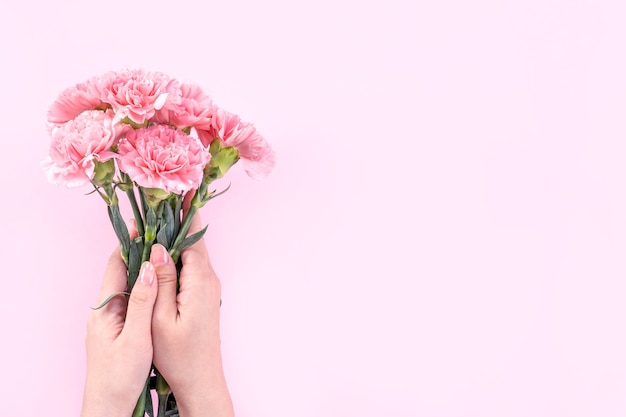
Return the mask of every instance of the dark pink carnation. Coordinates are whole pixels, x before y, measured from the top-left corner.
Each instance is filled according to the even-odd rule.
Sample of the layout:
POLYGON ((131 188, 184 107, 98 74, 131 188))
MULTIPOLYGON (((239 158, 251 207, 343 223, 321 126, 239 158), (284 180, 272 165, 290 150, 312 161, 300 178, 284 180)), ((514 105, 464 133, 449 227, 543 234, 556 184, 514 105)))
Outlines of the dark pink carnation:
POLYGON ((194 128, 208 130, 211 126, 212 115, 215 110, 215 106, 209 96, 205 94, 199 86, 193 84, 177 83, 171 83, 168 89, 168 98, 167 102, 161 110, 156 112, 155 121, 170 124, 180 128, 192 127, 194 128))
POLYGON ((167 98, 167 87, 171 80, 167 75, 157 72, 149 72, 140 69, 136 70, 127 70, 116 72, 111 72, 103 76, 99 87, 102 100, 112 106, 116 113, 115 120, 121 120, 127 117, 136 124, 142 124, 154 116, 156 110, 158 110, 164 105, 167 98))
POLYGON ((198 135, 204 146, 208 147, 213 140, 217 138, 220 139, 224 146, 229 146, 237 149, 241 158, 243 166, 249 176, 256 179, 262 179, 268 176, 275 164, 275 153, 268 143, 257 131, 255 127, 251 124, 240 120, 239 116, 221 109, 216 109, 212 117, 211 128, 206 130, 197 130, 198 135))
POLYGON ((79 84, 63 91, 49 109, 48 114, 48 122, 58 125, 73 119, 86 110, 93 110, 99 108, 105 108, 100 98, 96 83, 96 79, 91 79, 83 83, 79 84))
POLYGON ((118 163, 121 170, 125 172, 138 184, 143 187, 160 189, 178 194, 184 193, 199 186, 202 177, 204 168, 210 158, 210 154, 204 150, 198 140, 180 131, 164 125, 154 125, 154 126, 130 131, 125 138, 120 140, 118 151, 119 155, 118 163))
POLYGON ((115 126, 112 120, 114 114, 110 111, 89 110, 82 113, 75 118, 52 130, 52 141, 48 156, 42 164, 48 175, 49 180, 53 183, 70 187, 76 187, 89 182, 94 177, 94 161, 104 162, 116 156, 111 150, 118 136, 123 133, 124 126, 115 126))

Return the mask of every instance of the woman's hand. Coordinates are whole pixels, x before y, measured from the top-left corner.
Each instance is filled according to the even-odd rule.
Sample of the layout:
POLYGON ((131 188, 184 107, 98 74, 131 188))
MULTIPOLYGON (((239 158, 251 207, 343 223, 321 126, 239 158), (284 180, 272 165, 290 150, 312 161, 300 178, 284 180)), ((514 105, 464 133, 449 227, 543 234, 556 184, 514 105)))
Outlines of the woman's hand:
MULTIPOLYGON (((157 295, 157 285, 154 268, 147 262, 142 265, 138 279, 127 302, 125 296, 117 296, 100 309, 94 311, 88 321, 86 341, 87 353, 87 375, 81 417, 130 417, 150 373, 153 352, 151 330, 153 309, 157 295)), ((99 299, 100 303, 114 293, 127 291, 127 272, 118 249, 110 258, 105 273, 99 299)))
MULTIPOLYGON (((220 344, 219 323, 221 288, 220 282, 212 268, 206 248, 202 240, 182 252, 182 268, 180 274, 180 290, 178 295, 176 289, 176 268, 166 249, 160 245, 153 245, 150 260, 154 266, 158 280, 158 294, 154 309, 152 324, 152 334, 154 350, 153 359, 154 365, 168 383, 176 399, 181 417, 198 417, 211 416, 220 417, 233 416, 233 408, 223 372, 220 344)), ((197 213, 193 219, 189 234, 194 233, 201 229, 201 221, 197 213)))

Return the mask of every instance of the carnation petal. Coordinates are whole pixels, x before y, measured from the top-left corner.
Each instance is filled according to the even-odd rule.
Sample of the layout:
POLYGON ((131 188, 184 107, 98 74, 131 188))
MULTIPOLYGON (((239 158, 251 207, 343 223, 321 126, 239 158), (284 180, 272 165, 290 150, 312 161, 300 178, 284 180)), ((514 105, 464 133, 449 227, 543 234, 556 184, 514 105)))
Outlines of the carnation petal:
POLYGON ((274 168, 275 164, 275 154, 272 149, 269 154, 266 155, 258 161, 254 161, 246 159, 242 159, 242 165, 248 176, 254 179, 258 180, 262 180, 268 177, 271 172, 274 168))
POLYGON ((179 194, 186 192, 198 186, 202 178, 203 170, 211 155, 204 150, 198 139, 165 125, 156 125, 129 132, 126 137, 120 141, 118 151, 118 163, 121 170, 129 175, 131 179, 141 186, 148 188, 158 188, 179 194))
POLYGON ((108 111, 88 110, 83 112, 75 118, 53 129, 51 133, 52 139, 48 157, 45 163, 45 167, 50 181, 56 184, 72 187, 83 185, 93 178, 94 172, 94 160, 106 161, 116 156, 111 149, 116 140, 116 130, 112 124, 112 112, 108 111))
POLYGON ((164 105, 168 97, 168 93, 164 93, 160 95, 159 95, 157 99, 155 100, 154 105, 154 109, 156 110, 160 110, 164 105))

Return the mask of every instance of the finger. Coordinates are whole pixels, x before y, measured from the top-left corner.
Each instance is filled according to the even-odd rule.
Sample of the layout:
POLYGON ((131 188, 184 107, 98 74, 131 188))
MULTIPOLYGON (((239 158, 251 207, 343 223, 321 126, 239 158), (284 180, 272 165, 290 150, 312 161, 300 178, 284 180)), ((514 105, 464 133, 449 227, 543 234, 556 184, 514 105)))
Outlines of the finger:
MULTIPOLYGON (((217 305, 219 310, 219 302, 221 290, 221 286, 219 280, 212 267, 204 239, 200 240, 182 252, 181 257, 183 267, 180 274, 180 290, 178 307, 179 313, 182 317, 186 309, 190 307, 193 311, 197 306, 203 309, 211 305, 217 305)), ((200 216, 197 212, 192 220, 192 224, 190 228, 190 233, 202 229, 202 221, 200 216)))
MULTIPOLYGON (((181 275, 181 286, 183 285, 185 279, 203 279, 215 275, 211 263, 207 248, 203 236, 203 238, 182 252, 181 257, 183 266, 183 270, 188 273, 181 275)), ((195 215, 192 219, 189 233, 190 235, 199 231, 203 228, 202 220, 199 211, 195 215)))
POLYGON ((125 323, 122 332, 122 336, 130 338, 132 340, 151 340, 151 327, 153 311, 157 294, 156 274, 153 265, 149 262, 143 262, 139 275, 129 298, 125 323))
POLYGON ((175 318, 177 313, 176 291, 177 279, 177 273, 175 265, 166 248, 159 244, 152 245, 150 257, 150 262, 154 267, 158 284, 158 292, 155 307, 155 317, 167 319, 175 318))
MULTIPOLYGON (((186 252, 193 252, 195 253, 194 257, 198 256, 200 261, 206 262, 210 264, 208 252, 203 238, 187 249, 181 254, 184 258, 186 252)), ((197 211, 191 220, 191 222, 189 230, 188 235, 189 236, 200 231, 204 228, 201 217, 200 211, 197 211)))
POLYGON ((126 267, 121 257, 119 246, 111 255, 108 261, 98 299, 98 305, 111 295, 120 292, 126 291, 127 287, 127 276, 126 267))
POLYGON ((193 190, 188 191, 184 197, 182 206, 183 214, 186 215, 189 210, 191 203, 192 200, 197 190, 195 189, 191 189, 193 190))
MULTIPOLYGON (((195 196, 196 190, 191 190, 184 196, 183 205, 182 203, 183 220, 187 216, 194 196, 195 196)), ((192 219, 192 222, 188 232, 188 234, 192 234, 202 229, 202 223, 199 217, 199 211, 196 211, 196 213, 192 219)))
POLYGON ((135 219, 132 218, 128 220, 127 228, 129 233, 130 240, 131 239, 132 240, 138 237, 138 231, 137 224, 135 219))

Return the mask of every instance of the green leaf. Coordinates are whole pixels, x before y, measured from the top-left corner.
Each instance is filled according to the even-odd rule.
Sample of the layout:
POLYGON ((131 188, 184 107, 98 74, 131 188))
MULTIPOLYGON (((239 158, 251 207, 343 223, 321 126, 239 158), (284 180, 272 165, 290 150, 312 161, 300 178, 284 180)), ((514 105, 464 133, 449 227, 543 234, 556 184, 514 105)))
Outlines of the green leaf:
POLYGON ((156 384, 155 389, 158 394, 169 394, 171 391, 171 387, 170 389, 169 385, 157 369, 156 376, 156 384))
POLYGON ((141 207, 143 215, 144 220, 145 219, 147 210, 148 209, 148 205, 143 191, 142 188, 139 188, 139 193, 138 193, 140 197, 141 207))
POLYGON ((134 241, 136 243, 138 252, 140 255, 143 251, 143 247, 144 245, 142 236, 138 236, 134 241))
MULTIPOLYGON (((111 208, 111 206, 107 206, 107 211, 110 221, 113 226, 114 223, 113 216, 111 208)), ((117 232, 114 228, 114 230, 116 233, 117 235, 117 232)))
POLYGON ((168 248, 169 244, 169 240, 167 234, 166 228, 168 224, 163 224, 165 225, 162 225, 160 230, 158 231, 156 239, 157 242, 166 248, 168 248))
POLYGON ((138 400, 132 415, 132 417, 144 417, 146 409, 146 404, 147 400, 146 397, 150 395, 149 388, 149 382, 150 378, 148 377, 145 385, 138 400))
POLYGON ((223 190, 217 193, 216 192, 216 191, 211 192, 207 198, 206 202, 221 195, 227 192, 230 188, 232 184, 230 182, 229 185, 223 190))
POLYGON ((163 215, 164 206, 167 205, 169 205, 166 200, 162 200, 164 201, 161 201, 157 209, 156 215, 158 219, 161 219, 163 215))
POLYGON ((131 291, 137 279, 141 265, 141 255, 143 247, 141 240, 141 238, 137 238, 131 242, 129 255, 128 272, 128 287, 131 291), (139 245, 142 247, 140 251, 139 245))
POLYGON ((154 207, 149 206, 146 214, 145 223, 145 236, 144 234, 145 240, 144 244, 148 244, 153 242, 156 237, 157 225, 157 218, 154 207))
POLYGON ((147 413, 148 417, 154 417, 154 412, 153 407, 152 396, 151 396, 149 384, 146 388, 147 393, 146 394, 145 413, 147 413))
POLYGON ((96 307, 89 307, 93 310, 97 310, 100 309, 110 302, 112 299, 118 296, 124 295, 128 296, 131 294, 128 292, 119 292, 115 293, 106 298, 101 304, 96 307))
POLYGON ((157 216, 155 211, 153 207, 148 207, 148 210, 146 214, 146 225, 154 227, 156 227, 157 223, 157 216))
POLYGON ((184 250, 200 240, 206 232, 208 228, 207 224, 202 230, 191 235, 184 239, 181 243, 179 249, 178 247, 178 251, 180 254, 184 250))
POLYGON ((174 224, 173 222, 174 227, 172 235, 172 240, 176 236, 177 236, 180 230, 181 224, 181 214, 182 208, 183 198, 181 195, 177 200, 176 205, 173 211, 174 217, 174 224))
POLYGON ((168 249, 172 243, 173 245, 174 231, 175 221, 173 212, 171 207, 168 203, 164 204, 162 222, 165 222, 161 226, 161 230, 159 230, 164 232, 167 244, 162 244, 168 249))
POLYGON ((172 393, 171 392, 167 400, 167 402, 165 416, 168 417, 179 417, 179 413, 176 400, 174 394, 172 393))
POLYGON ((133 186, 132 187, 132 182, 129 182, 130 188, 126 192, 135 218, 137 229, 138 235, 142 236, 144 233, 144 224, 142 215, 137 202, 136 197, 133 186))
POLYGON ((124 260, 126 264, 128 260, 128 256, 130 245, 130 239, 128 230, 124 221, 121 216, 118 205, 108 205, 107 208, 109 216, 111 222, 116 235, 117 236, 121 246, 122 256, 124 260))

